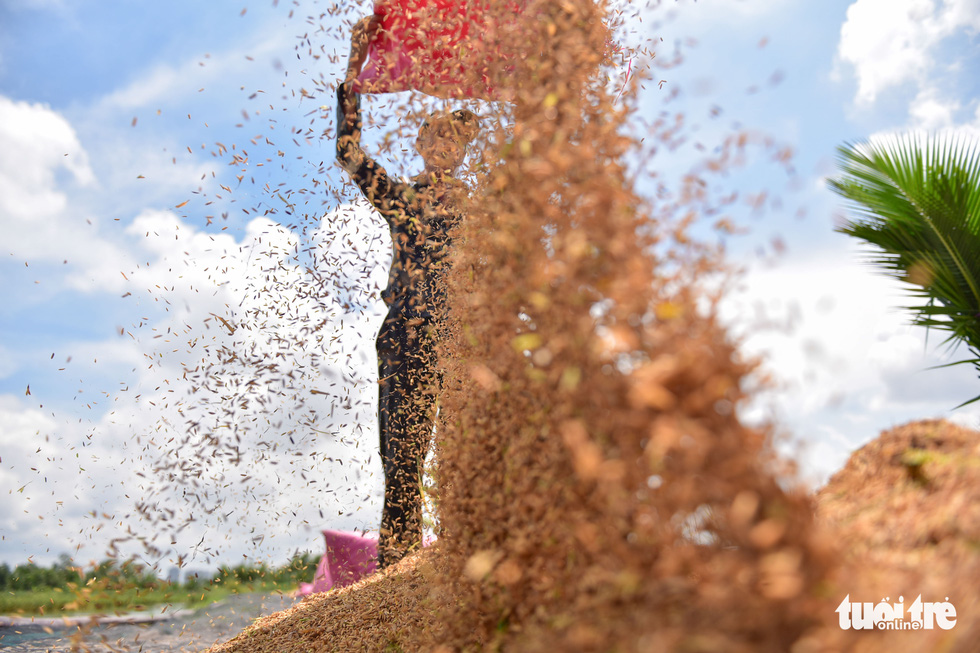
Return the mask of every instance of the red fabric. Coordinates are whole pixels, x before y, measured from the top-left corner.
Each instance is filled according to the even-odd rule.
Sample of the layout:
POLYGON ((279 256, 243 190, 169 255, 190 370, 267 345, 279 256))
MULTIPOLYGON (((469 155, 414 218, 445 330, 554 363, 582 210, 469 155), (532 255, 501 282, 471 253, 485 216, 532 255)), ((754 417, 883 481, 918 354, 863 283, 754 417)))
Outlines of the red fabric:
POLYGON ((485 66, 486 62, 501 57, 499 50, 490 44, 495 30, 492 22, 480 8, 481 1, 467 0, 375 0, 375 15, 380 19, 381 29, 369 48, 369 60, 358 78, 361 92, 370 93, 398 92, 413 89, 446 98, 480 97, 489 99, 492 94, 485 66))

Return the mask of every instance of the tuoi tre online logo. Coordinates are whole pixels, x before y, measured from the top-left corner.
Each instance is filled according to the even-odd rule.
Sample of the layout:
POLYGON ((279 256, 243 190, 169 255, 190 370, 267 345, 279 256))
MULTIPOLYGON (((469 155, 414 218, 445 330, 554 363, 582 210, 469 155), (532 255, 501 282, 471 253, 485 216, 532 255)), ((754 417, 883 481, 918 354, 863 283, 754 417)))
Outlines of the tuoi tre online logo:
POLYGON ((956 623, 956 610, 947 597, 944 602, 922 602, 920 594, 907 609, 904 605, 904 597, 900 596, 897 603, 889 603, 888 597, 876 604, 868 602, 860 603, 851 602, 848 594, 835 610, 839 616, 839 624, 842 629, 914 630, 939 628, 945 630, 953 628, 956 623))

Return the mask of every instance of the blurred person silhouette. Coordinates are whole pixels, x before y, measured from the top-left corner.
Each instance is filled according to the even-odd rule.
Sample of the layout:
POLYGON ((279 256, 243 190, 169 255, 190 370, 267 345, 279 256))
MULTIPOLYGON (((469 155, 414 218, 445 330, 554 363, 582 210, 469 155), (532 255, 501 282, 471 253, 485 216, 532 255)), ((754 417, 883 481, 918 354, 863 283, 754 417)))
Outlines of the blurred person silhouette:
POLYGON ((454 176, 466 157, 466 148, 479 131, 479 120, 466 109, 431 114, 422 124, 414 147, 424 161, 424 171, 409 180, 393 179, 359 144, 362 126, 358 77, 365 60, 369 43, 380 27, 377 17, 361 19, 354 28, 346 80, 338 86, 337 159, 389 226, 392 244, 392 259, 387 286, 381 295, 389 309, 377 337, 379 380, 378 417, 381 455, 385 478, 385 495, 378 548, 378 564, 381 569, 394 563, 422 544, 422 465, 434 425, 438 386, 434 345, 434 338, 445 299, 439 284, 450 246, 449 232, 459 221, 458 207, 466 186, 454 176))

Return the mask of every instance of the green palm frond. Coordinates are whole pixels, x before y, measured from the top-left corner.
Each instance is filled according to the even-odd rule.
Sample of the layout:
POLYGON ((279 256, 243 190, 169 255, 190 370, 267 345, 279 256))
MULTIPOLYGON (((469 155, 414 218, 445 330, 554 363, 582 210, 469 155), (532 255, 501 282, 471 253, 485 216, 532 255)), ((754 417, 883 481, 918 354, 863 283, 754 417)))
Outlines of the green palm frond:
MULTIPOLYGON (((920 302, 908 307, 914 314, 914 323, 948 332, 947 343, 964 343, 976 358, 980 358, 980 145, 964 136, 930 136, 912 134, 856 144, 846 144, 838 149, 840 176, 829 181, 830 187, 848 201, 848 209, 855 217, 838 230, 872 245, 870 260, 892 276, 910 285, 910 295, 920 302)), ((972 363, 980 370, 980 362, 970 359, 972 363)))

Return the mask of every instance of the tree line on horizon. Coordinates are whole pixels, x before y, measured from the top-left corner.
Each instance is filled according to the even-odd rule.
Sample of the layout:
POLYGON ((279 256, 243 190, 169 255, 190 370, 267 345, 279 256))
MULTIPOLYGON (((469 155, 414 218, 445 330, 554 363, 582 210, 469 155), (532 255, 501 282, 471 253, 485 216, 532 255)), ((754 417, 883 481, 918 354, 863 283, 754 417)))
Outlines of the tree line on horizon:
POLYGON ((294 586, 311 580, 320 555, 302 551, 295 554, 283 565, 273 567, 264 562, 258 563, 241 563, 235 566, 223 565, 212 575, 191 574, 181 583, 174 583, 162 577, 149 566, 132 559, 122 561, 110 558, 89 566, 88 570, 75 564, 68 554, 61 554, 57 561, 47 567, 31 562, 23 563, 12 568, 6 563, 0 564, 0 591, 26 591, 46 589, 70 589, 98 582, 106 587, 153 589, 169 584, 190 588, 204 587, 208 585, 233 585, 294 586))

